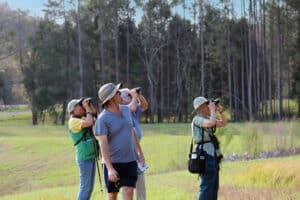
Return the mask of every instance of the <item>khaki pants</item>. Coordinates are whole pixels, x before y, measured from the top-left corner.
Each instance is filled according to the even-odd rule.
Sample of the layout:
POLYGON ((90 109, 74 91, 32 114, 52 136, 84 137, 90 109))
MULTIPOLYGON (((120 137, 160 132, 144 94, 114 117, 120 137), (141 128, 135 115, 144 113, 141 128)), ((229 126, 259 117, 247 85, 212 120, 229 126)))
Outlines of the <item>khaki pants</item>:
POLYGON ((146 200, 146 195, 145 180, 144 173, 143 173, 139 175, 138 174, 138 178, 136 184, 136 200, 146 200))

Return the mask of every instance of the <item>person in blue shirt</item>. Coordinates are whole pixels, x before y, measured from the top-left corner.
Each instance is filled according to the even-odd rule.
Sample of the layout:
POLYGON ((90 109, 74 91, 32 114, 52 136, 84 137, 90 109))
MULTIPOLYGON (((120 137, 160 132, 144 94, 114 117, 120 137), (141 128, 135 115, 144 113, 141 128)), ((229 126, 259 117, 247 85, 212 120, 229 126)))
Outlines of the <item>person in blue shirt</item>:
MULTIPOLYGON (((110 200, 116 200, 120 188, 122 191, 122 199, 132 200, 137 178, 137 168, 138 154, 143 154, 138 141, 137 137, 133 131, 133 124, 131 114, 131 107, 128 105, 120 105, 121 102, 120 91, 121 84, 116 85, 112 83, 106 83, 99 90, 98 95, 104 109, 99 115, 96 121, 95 128, 95 133, 96 137, 100 143, 100 145, 103 161, 104 178, 107 191, 108 192, 107 197, 110 200)), ((137 94, 134 94, 133 98, 136 99, 137 94)))
MULTIPOLYGON (((131 107, 136 109, 131 110, 132 112, 132 117, 134 126, 134 130, 135 130, 138 136, 139 141, 141 141, 142 137, 142 133, 139 122, 139 117, 142 113, 148 109, 148 103, 144 96, 143 97, 142 92, 140 88, 134 88, 132 89, 124 88, 120 90, 121 94, 122 101, 121 104, 126 105, 130 105, 134 104, 137 106, 131 106, 131 107), (136 100, 132 98, 136 92, 138 94, 136 100)), ((136 185, 136 200, 146 200, 146 193, 145 180, 144 173, 142 172, 138 174, 138 177, 136 185)), ((144 155, 139 155, 139 157, 142 167, 145 163, 145 160, 143 156, 144 155)))

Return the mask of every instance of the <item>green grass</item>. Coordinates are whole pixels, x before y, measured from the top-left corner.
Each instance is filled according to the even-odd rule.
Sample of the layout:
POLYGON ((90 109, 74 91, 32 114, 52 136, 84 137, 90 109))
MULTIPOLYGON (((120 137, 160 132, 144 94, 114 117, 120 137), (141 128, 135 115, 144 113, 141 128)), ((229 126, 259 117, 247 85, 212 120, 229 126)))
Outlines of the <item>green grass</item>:
MULTIPOLYGON (((0 117, 0 189, 0 199, 59 199, 75 199, 78 188, 78 169, 74 160, 74 148, 71 140, 68 135, 65 126, 46 125, 30 126, 30 116, 26 115, 16 116, 0 117)), ((186 163, 191 137, 190 124, 142 124, 143 134, 142 145, 147 163, 150 166, 146 173, 146 179, 148 199, 154 200, 173 199, 183 200, 196 199, 199 183, 197 176, 189 174, 186 169, 186 163)), ((300 168, 300 156, 282 158, 236 162, 234 163, 223 163, 221 169, 221 178, 220 199, 233 199, 232 195, 237 195, 237 199, 243 199, 247 194, 258 195, 265 194, 267 199, 268 195, 280 196, 288 194, 292 198, 297 195, 300 197, 299 191, 294 188, 300 188, 300 168)), ((254 147, 259 151, 282 148, 284 143, 287 147, 300 145, 299 122, 281 122, 279 123, 256 123, 252 124, 246 123, 232 124, 217 133, 221 139, 221 145, 226 154, 237 153, 243 153, 254 147)), ((93 199, 103 199, 105 194, 98 191, 99 184, 97 181, 93 199)))

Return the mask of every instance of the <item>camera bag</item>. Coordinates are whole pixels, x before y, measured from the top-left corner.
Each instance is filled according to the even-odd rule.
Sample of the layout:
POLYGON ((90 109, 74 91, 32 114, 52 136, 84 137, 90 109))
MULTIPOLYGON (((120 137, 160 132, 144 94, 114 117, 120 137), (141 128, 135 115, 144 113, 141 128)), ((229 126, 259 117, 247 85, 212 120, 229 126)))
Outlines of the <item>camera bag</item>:
POLYGON ((205 157, 203 148, 203 144, 206 143, 202 140, 204 140, 204 133, 203 129, 201 129, 202 131, 201 147, 200 151, 197 147, 196 151, 193 152, 193 137, 192 139, 190 147, 189 157, 188 164, 188 169, 190 173, 202 175, 205 171, 205 157))

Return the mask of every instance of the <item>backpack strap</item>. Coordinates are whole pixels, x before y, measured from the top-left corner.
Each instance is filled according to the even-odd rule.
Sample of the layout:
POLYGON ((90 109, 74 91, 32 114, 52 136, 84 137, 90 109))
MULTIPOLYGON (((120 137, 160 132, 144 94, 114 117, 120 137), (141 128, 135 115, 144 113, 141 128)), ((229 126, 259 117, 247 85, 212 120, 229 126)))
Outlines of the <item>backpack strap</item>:
MULTIPOLYGON (((201 141, 202 142, 198 143, 199 144, 197 145, 202 144, 201 147, 201 151, 203 151, 203 144, 211 142, 209 141, 205 141, 204 143, 204 129, 198 126, 193 123, 194 126, 201 128, 201 138, 202 136, 201 141)), ((190 155, 192 153, 193 147, 193 136, 192 138, 190 148, 190 155)))
POLYGON ((86 128, 81 138, 77 140, 75 144, 73 145, 76 146, 85 138, 86 138, 88 132, 88 128, 87 130, 86 128))
MULTIPOLYGON (((204 143, 209 143, 209 142, 212 143, 214 145, 215 149, 216 150, 220 148, 220 143, 218 139, 215 135, 216 134, 214 134, 216 130, 216 126, 215 126, 211 128, 210 128, 212 132, 208 134, 208 135, 210 139, 210 140, 211 141, 207 142, 204 143)), ((202 131, 203 133, 204 129, 205 128, 196 125, 194 124, 195 126, 203 130, 202 131)))

